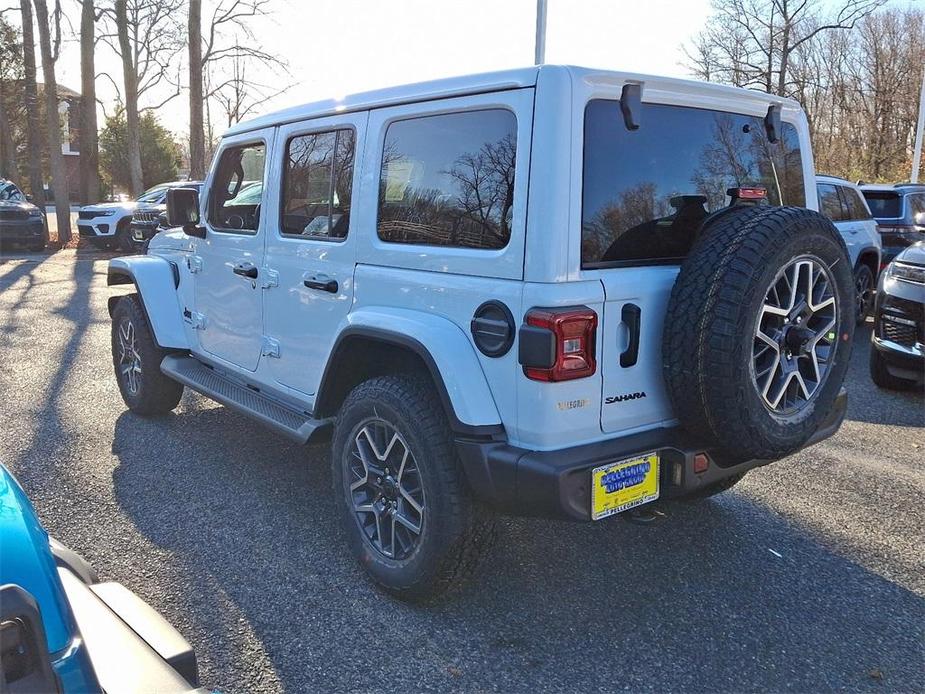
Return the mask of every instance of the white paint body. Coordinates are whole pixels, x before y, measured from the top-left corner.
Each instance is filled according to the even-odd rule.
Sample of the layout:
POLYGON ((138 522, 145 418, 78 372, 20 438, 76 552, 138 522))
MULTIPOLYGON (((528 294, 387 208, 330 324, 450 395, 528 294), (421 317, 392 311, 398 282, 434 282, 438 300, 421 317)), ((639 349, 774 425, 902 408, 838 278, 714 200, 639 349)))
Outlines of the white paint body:
MULTIPOLYGON (((795 126, 800 140, 807 206, 816 209, 813 164, 806 119, 796 102, 750 91, 674 79, 556 66, 541 67, 425 83, 294 108, 234 126, 222 140, 216 161, 225 147, 259 140, 267 145, 267 170, 258 232, 252 236, 208 233, 205 239, 190 238, 178 230, 161 233, 152 239, 147 257, 120 259, 146 277, 138 283, 152 320, 166 322, 155 331, 185 343, 181 347, 208 364, 230 372, 287 403, 311 412, 325 366, 340 333, 355 326, 366 326, 402 333, 425 345, 439 370, 459 422, 472 425, 502 424, 509 444, 537 450, 553 450, 676 424, 663 384, 660 347, 663 317, 678 265, 595 270, 581 269, 582 142, 585 105, 592 98, 619 99, 624 83, 642 83, 644 102, 690 106, 764 117, 771 103, 781 106, 782 120, 795 126), (381 155, 387 125, 398 118, 497 107, 509 109, 517 116, 516 184, 510 242, 500 251, 385 243, 376 230, 381 155), (519 326, 530 308, 584 305, 598 313, 597 370, 591 377, 556 383, 528 380, 518 362, 517 344, 502 357, 491 358, 477 351, 469 327, 475 309, 489 298, 505 303, 519 326), (353 127, 357 134, 349 236, 341 242, 286 238, 280 234, 281 171, 285 142, 292 134, 329 130, 333 127, 353 127), (617 358, 626 335, 619 314, 627 300, 639 305, 645 315, 638 364, 624 369, 617 358), (232 274, 230 267, 245 260, 257 265, 263 278, 275 272, 279 286, 265 287, 232 274), (303 278, 320 274, 338 281, 338 292, 330 294, 304 289, 303 278), (607 395, 645 390, 646 398, 602 406, 607 395), (176 288, 163 270, 156 280, 149 263, 177 266, 180 280, 176 288), (279 357, 261 354, 261 342, 269 337, 279 345, 279 357)), ((215 170, 201 193, 203 219, 215 170)))

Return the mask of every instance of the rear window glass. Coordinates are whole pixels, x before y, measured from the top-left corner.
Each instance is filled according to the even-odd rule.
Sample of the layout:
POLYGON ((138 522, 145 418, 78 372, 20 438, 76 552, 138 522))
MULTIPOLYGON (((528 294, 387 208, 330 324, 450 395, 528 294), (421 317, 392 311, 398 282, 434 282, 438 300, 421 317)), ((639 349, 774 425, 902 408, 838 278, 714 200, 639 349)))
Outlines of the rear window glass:
POLYGON ((379 198, 378 235, 384 241, 402 243, 485 249, 499 249, 506 246, 510 238, 514 199, 514 178, 516 159, 516 119, 512 111, 493 109, 422 117, 392 123, 387 129, 382 160, 379 198))
POLYGON ((726 190, 737 187, 766 187, 770 204, 805 206, 805 192, 798 135, 793 125, 784 123, 780 142, 769 143, 762 118, 709 110, 643 103, 640 116, 641 128, 632 132, 625 127, 618 100, 591 100, 585 111, 585 126, 582 231, 582 267, 597 267, 623 263, 682 260, 688 252, 705 217, 731 202, 726 190))
POLYGON ((897 193, 889 192, 864 191, 864 195, 870 208, 872 215, 877 218, 897 218, 902 216, 901 198, 897 193))
POLYGON ((850 219, 855 220, 866 220, 871 218, 871 215, 864 203, 863 199, 858 191, 852 188, 845 186, 841 186, 841 191, 844 197, 845 202, 848 208, 850 219))

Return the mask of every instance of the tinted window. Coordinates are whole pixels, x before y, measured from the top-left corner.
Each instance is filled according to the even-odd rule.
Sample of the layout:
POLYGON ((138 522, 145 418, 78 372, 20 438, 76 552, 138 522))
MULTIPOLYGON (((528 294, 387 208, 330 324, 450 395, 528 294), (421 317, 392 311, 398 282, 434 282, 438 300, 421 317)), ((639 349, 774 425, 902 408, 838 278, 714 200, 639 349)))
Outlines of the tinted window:
POLYGON ((845 203, 847 207, 850 219, 855 220, 866 220, 872 217, 866 206, 860 193, 855 189, 845 186, 841 186, 841 192, 845 203))
POLYGON ((222 152, 210 192, 208 211, 209 222, 217 229, 223 231, 245 231, 254 232, 258 229, 260 206, 262 197, 265 162, 265 146, 261 143, 229 148, 222 152))
POLYGON ((844 221, 846 216, 838 190, 835 185, 822 183, 817 185, 817 192, 819 200, 819 211, 834 222, 844 221))
POLYGON ((392 242, 489 249, 501 249, 509 242, 513 204, 516 140, 516 118, 510 111, 498 109, 433 116, 392 123, 387 130, 382 161, 379 200, 378 234, 381 239, 392 242))
POLYGON ((896 218, 902 216, 901 198, 897 193, 886 191, 882 192, 878 191, 864 191, 863 193, 874 218, 896 218))
POLYGON ((137 202, 152 202, 157 203, 161 202, 166 196, 167 187, 163 186, 157 186, 150 189, 138 197, 137 202))
POLYGON ((914 218, 915 215, 925 213, 925 194, 913 194, 908 196, 908 198, 911 214, 914 218))
POLYGON ((769 143, 762 118, 706 110, 644 103, 640 115, 641 128, 632 132, 625 127, 618 100, 592 100, 586 108, 585 121, 582 238, 582 260, 585 267, 600 263, 682 259, 687 253, 706 215, 729 204, 727 189, 735 187, 765 187, 771 204, 806 205, 798 136, 793 125, 783 125, 781 143, 769 143))
POLYGON ((282 207, 282 234, 303 237, 341 239, 347 236, 351 198, 354 155, 354 131, 347 129, 299 136, 290 139, 287 145, 284 176, 282 207))
POLYGON ((0 185, 0 200, 5 201, 9 201, 22 202, 26 200, 25 196, 22 193, 13 183, 4 185, 0 185))

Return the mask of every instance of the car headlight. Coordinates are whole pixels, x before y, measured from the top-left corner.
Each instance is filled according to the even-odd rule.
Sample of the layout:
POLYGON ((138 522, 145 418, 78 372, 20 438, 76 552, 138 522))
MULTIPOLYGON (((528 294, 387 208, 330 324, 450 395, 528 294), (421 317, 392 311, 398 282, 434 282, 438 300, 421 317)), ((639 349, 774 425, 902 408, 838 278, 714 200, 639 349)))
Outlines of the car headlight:
POLYGON ((40 209, 36 209, 34 210, 30 210, 29 215, 29 216, 34 217, 42 217, 43 215, 42 211, 40 209))
POLYGON ((901 262, 895 260, 888 268, 887 272, 890 277, 898 280, 918 284, 925 285, 925 267, 901 262))

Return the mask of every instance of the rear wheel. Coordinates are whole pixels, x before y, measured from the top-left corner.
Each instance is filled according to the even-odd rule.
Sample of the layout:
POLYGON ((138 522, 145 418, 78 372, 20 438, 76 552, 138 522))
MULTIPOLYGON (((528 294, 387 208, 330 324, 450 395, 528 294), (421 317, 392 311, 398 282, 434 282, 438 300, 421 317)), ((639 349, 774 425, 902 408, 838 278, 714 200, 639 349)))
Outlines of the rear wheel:
POLYGON ((494 535, 494 516, 470 497, 453 445, 451 433, 439 399, 428 380, 409 375, 393 375, 374 378, 356 387, 347 397, 338 415, 332 449, 333 485, 350 548, 373 582, 404 601, 433 599, 458 585, 477 565, 482 555, 490 548, 494 535))
POLYGON ((163 375, 159 366, 167 352, 156 344, 139 299, 135 293, 120 299, 113 313, 112 336, 112 354, 116 378, 124 401, 131 411, 143 415, 163 414, 172 410, 178 405, 183 393, 183 385, 163 375))
POLYGON ((863 324, 870 313, 873 304, 874 290, 874 278, 873 273, 867 265, 862 263, 856 269, 854 275, 857 318, 857 325, 863 324))

